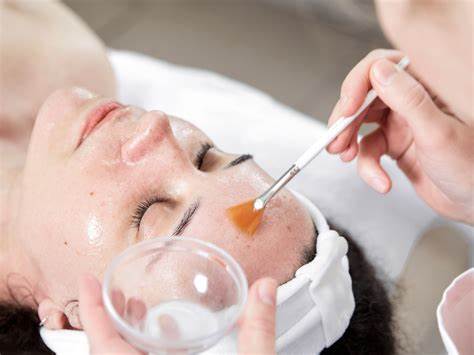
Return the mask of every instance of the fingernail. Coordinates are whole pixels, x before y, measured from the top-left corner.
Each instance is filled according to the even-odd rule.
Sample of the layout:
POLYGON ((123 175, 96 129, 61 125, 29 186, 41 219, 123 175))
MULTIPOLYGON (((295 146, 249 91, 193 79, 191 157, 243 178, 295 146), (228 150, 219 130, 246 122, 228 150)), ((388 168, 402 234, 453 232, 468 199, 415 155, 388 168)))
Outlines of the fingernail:
POLYGON ((276 291, 277 285, 275 280, 271 279, 268 279, 261 282, 258 287, 258 294, 261 301, 266 304, 272 306, 274 306, 276 302, 276 291))
POLYGON ((390 85, 394 77, 397 72, 395 65, 395 64, 387 60, 381 60, 376 63, 375 64, 372 69, 375 79, 382 85, 386 86, 390 85))
POLYGON ((376 191, 380 193, 384 193, 386 189, 386 184, 384 180, 378 177, 372 177, 370 180, 370 184, 376 191))
POLYGON ((343 152, 341 153, 340 158, 343 162, 347 162, 349 156, 350 148, 347 149, 343 152))

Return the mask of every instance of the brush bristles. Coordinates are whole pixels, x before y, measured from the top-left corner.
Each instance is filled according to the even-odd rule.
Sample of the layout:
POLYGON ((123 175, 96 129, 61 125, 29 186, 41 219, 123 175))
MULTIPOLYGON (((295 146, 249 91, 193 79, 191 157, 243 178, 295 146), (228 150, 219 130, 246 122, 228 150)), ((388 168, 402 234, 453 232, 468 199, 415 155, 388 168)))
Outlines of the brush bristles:
POLYGON ((227 212, 230 218, 239 229, 249 235, 253 235, 260 224, 264 210, 264 209, 255 210, 254 205, 255 200, 251 200, 246 202, 232 207, 227 210, 227 212))

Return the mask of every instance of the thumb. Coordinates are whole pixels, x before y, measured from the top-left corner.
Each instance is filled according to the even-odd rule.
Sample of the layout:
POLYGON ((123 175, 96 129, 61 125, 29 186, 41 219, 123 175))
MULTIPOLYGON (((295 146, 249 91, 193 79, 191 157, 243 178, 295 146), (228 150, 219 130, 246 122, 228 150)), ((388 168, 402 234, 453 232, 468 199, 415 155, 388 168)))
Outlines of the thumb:
POLYGON ((400 69, 392 62, 386 59, 381 59, 374 63, 370 71, 370 77, 372 85, 377 94, 388 107, 405 118, 413 133, 415 140, 422 141, 446 127, 449 123, 449 117, 439 110, 424 87, 414 78, 408 73, 400 69))
POLYGON ((240 324, 239 341, 239 354, 275 354, 275 323, 276 301, 276 293, 277 285, 276 281, 270 278, 265 278, 257 281, 253 284, 249 292, 249 296, 243 317, 240 324))
POLYGON ((109 354, 136 355, 142 354, 125 342, 113 326, 111 321, 106 313, 102 300, 101 293, 101 286, 98 280, 93 275, 84 275, 79 282, 79 304, 81 320, 83 324, 90 345, 91 353, 104 355, 109 354))

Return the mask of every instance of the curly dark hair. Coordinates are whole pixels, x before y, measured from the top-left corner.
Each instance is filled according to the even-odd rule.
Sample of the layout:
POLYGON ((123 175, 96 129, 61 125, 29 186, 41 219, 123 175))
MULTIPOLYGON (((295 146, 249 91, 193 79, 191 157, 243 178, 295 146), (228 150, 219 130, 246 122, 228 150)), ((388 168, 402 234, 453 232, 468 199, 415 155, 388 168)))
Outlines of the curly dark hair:
POLYGON ((344 354, 359 355, 388 355, 395 354, 397 349, 395 330, 395 322, 392 305, 385 284, 379 277, 374 267, 367 259, 361 247, 340 228, 336 228, 340 235, 346 236, 349 246, 348 256, 352 281, 353 292, 355 300, 355 308, 349 326, 341 338, 330 347, 324 350, 321 354, 328 355, 344 354))
POLYGON ((37 313, 34 309, 15 303, 0 303, 0 353, 3 355, 11 354, 18 355, 41 354, 54 354, 43 342, 39 333, 39 319, 37 313))
MULTIPOLYGON (((348 328, 340 339, 329 348, 325 349, 321 354, 328 355, 342 354, 361 355, 390 355, 396 352, 396 342, 393 311, 385 285, 378 276, 374 268, 366 258, 360 246, 349 237, 347 233, 339 232, 347 238, 349 246, 348 256, 355 300, 355 310, 348 328)), ((35 310, 17 304, 7 303, 0 303, 0 351, 1 355, 12 354, 53 354, 43 342, 39 334, 39 320, 35 310)), ((314 259, 315 249, 304 257, 309 261, 314 259)))

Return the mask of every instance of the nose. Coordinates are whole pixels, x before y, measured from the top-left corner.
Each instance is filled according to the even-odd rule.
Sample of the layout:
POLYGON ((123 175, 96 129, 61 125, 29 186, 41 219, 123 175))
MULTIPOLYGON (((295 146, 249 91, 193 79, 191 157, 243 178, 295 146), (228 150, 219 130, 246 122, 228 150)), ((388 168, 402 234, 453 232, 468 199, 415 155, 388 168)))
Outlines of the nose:
POLYGON ((121 150, 121 154, 122 160, 126 163, 133 164, 142 160, 165 142, 174 146, 178 145, 177 144, 172 131, 168 117, 165 113, 158 111, 152 111, 147 113, 138 121, 138 125, 135 132, 130 139, 123 144, 121 150))

